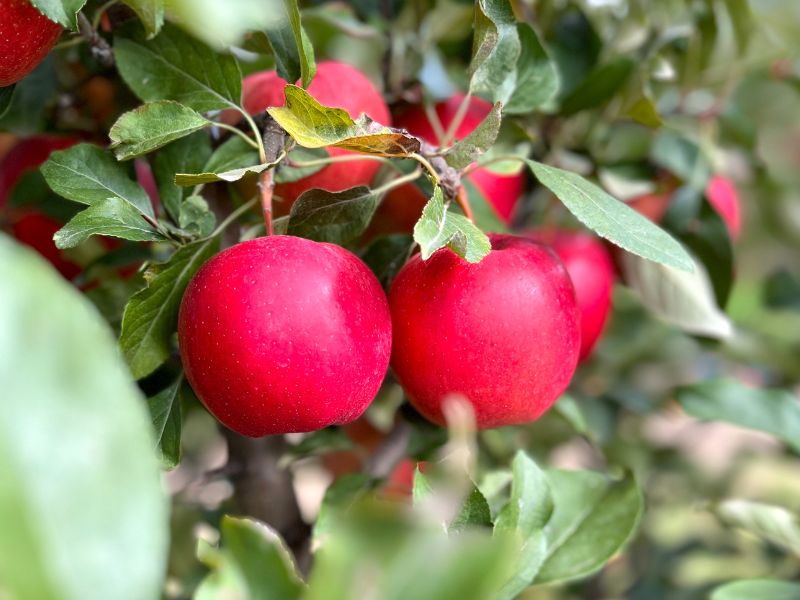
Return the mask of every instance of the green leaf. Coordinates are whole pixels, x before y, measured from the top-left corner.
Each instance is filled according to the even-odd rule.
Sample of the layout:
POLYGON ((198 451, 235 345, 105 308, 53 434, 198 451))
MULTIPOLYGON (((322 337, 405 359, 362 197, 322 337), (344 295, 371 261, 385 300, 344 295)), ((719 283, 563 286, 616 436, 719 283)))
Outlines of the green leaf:
POLYGON ((149 41, 142 38, 115 38, 114 53, 118 70, 126 83, 142 101, 173 100, 202 113, 217 109, 232 108, 237 110, 241 97, 241 73, 236 59, 231 55, 217 53, 201 42, 182 32, 174 26, 166 25, 157 37, 149 41))
MULTIPOLYGON (((204 132, 199 132, 178 140, 168 145, 157 153, 153 162, 153 172, 158 184, 160 200, 167 213, 174 223, 178 223, 181 203, 188 192, 174 183, 175 173, 201 171, 211 155, 211 149, 208 137, 204 132)), ((223 144, 215 153, 219 151, 227 145, 223 144)))
POLYGON ((302 81, 302 87, 307 88, 316 71, 316 66, 313 47, 302 25, 300 11, 296 0, 283 0, 283 10, 278 12, 279 18, 265 32, 274 55, 278 74, 283 79, 290 82, 302 81))
POLYGON ((713 421, 724 421, 743 427, 766 432, 781 439, 796 452, 800 454, 800 403, 794 395, 787 391, 779 389, 760 389, 748 387, 728 378, 700 383, 682 388, 678 391, 678 399, 685 411, 697 419, 713 421))
POLYGON ((238 181, 247 176, 259 174, 275 166, 277 162, 260 164, 217 173, 212 172, 192 173, 177 173, 174 180, 176 185, 184 187, 196 186, 196 185, 223 181, 228 182, 233 182, 238 181))
POLYGON ((558 93, 560 85, 560 78, 555 65, 551 60, 533 28, 526 23, 517 23, 517 29, 521 44, 521 51, 517 63, 517 77, 514 91, 504 108, 505 114, 526 114, 546 106, 553 100, 558 93))
POLYGON ((491 245, 488 236, 462 215, 448 211, 444 203, 442 192, 440 186, 435 186, 433 196, 425 206, 420 219, 414 227, 414 239, 420 246, 422 259, 427 260, 436 250, 447 247, 469 262, 474 263, 480 262, 491 250, 491 245))
POLYGON ((717 587, 710 596, 710 600, 795 600, 800 597, 800 584, 775 580, 763 579, 753 579, 733 582, 717 587))
POLYGON ((287 157, 276 170, 275 179, 275 183, 287 183, 294 182, 307 177, 323 169, 326 165, 322 164, 306 167, 296 167, 291 165, 329 158, 329 153, 323 148, 311 149, 298 146, 287 155, 287 157))
POLYGON ((748 0, 724 0, 724 4, 726 8, 732 24, 738 50, 740 56, 744 55, 747 51, 754 33, 756 32, 756 20, 748 0))
POLYGON ((396 275, 410 257, 415 244, 411 236, 403 234, 393 234, 375 239, 367 248, 361 257, 363 261, 367 264, 386 289, 396 275))
POLYGON ((157 231, 142 215, 137 209, 118 197, 112 197, 107 200, 93 205, 79 213, 54 235, 55 245, 60 249, 73 248, 94 235, 104 235, 134 241, 161 241, 166 239, 164 235, 157 231))
POLYGON ((223 546, 220 551, 198 552, 213 572, 202 582, 194 597, 199 599, 228 597, 237 598, 288 600, 300 598, 304 588, 290 552, 277 532, 267 525, 253 519, 227 516, 222 518, 221 529, 223 546))
POLYGON ((495 531, 515 533, 522 539, 522 548, 515 564, 513 577, 508 580, 501 591, 500 598, 513 599, 533 582, 546 557, 546 540, 544 529, 553 511, 553 501, 546 475, 530 457, 520 450, 516 454, 512 464, 513 475, 511 497, 496 519, 495 531))
POLYGON ((326 242, 344 245, 356 239, 366 230, 379 203, 382 195, 364 186, 360 186, 339 192, 331 192, 320 189, 309 190, 303 193, 291 207, 288 234, 321 242, 326 242))
POLYGON ((711 281, 703 265, 697 262, 692 272, 683 271, 665 265, 652 262, 630 254, 624 254, 621 259, 626 284, 634 290, 646 308, 658 317, 691 333, 721 339, 729 338, 733 332, 733 327, 730 321, 717 305, 711 281))
POLYGON ((706 185, 711 174, 711 166, 707 158, 696 143, 672 131, 664 130, 659 133, 651 147, 650 156, 654 163, 676 175, 692 187, 699 190, 705 189, 706 185))
POLYGON ((521 45, 516 22, 509 0, 479 0, 475 4, 473 52, 468 71, 470 92, 489 98, 494 102, 506 103, 513 94, 517 76, 516 66, 521 53, 521 45))
POLYGON ((764 300, 766 305, 771 309, 780 310, 784 309, 789 310, 800 311, 800 279, 785 269, 781 269, 769 275, 764 283, 764 300))
POLYGON ((495 143, 500 129, 502 114, 502 104, 496 103, 490 112, 472 132, 465 138, 457 143, 443 155, 450 166, 456 169, 463 169, 475 161, 495 143))
POLYGON ((234 135, 217 148, 215 149, 213 153, 202 168, 204 172, 216 173, 225 172, 258 164, 259 152, 239 136, 234 135))
POLYGON ((477 487, 474 487, 463 504, 458 514, 450 524, 448 530, 452 532, 457 532, 469 527, 492 527, 492 521, 490 508, 486 499, 477 487))
POLYGON ((368 154, 391 157, 405 157, 420 150, 420 143, 418 139, 405 133, 380 125, 363 114, 354 122, 344 109, 324 107, 302 88, 289 84, 285 88, 285 106, 268 108, 267 111, 290 136, 299 144, 307 148, 319 148, 331 146, 368 154))
POLYGON ((550 470, 547 475, 555 506, 552 516, 545 529, 547 540, 547 556, 534 582, 538 584, 565 582, 587 576, 598 570, 617 552, 623 547, 637 529, 644 507, 641 491, 631 474, 620 480, 612 480, 599 473, 583 471, 550 470))
POLYGON ((145 215, 154 217, 152 203, 143 188, 129 177, 125 167, 116 162, 112 156, 96 146, 84 143, 51 154, 49 159, 41 166, 41 171, 52 190, 65 198, 87 205, 102 203, 112 197, 120 198, 145 215))
POLYGON ((149 153, 170 143, 211 125, 211 122, 195 111, 176 102, 170 101, 157 101, 139 107, 122 115, 111 128, 109 135, 112 142, 111 146, 118 160, 126 160, 149 153))
POLYGON ((744 500, 732 499, 721 502, 714 511, 722 521, 728 525, 740 528, 789 552, 800 558, 800 519, 798 515, 782 507, 744 500))
POLYGON ((157 461, 152 451, 152 437, 142 397, 116 351, 111 331, 92 305, 36 253, 0 233, 0 280, 4 281, 0 302, 0 371, 4 400, 0 418, 0 513, 3 522, 0 538, 0 583, 5 597, 44 600, 73 600, 93 598, 136 600, 160 596, 168 548, 168 503, 160 485, 157 461))
POLYGON ((630 105, 624 113, 637 122, 643 125, 654 129, 659 128, 663 125, 663 121, 660 115, 653 99, 648 96, 643 94, 630 105))
POLYGON ((480 189, 473 184, 469 176, 462 178, 462 185, 467 194, 473 213, 474 221, 477 226, 484 231, 499 233, 509 231, 508 226, 500 220, 498 214, 480 189))
POLYGON ((31 4, 52 21, 58 23, 64 27, 74 31, 78 31, 77 14, 83 7, 86 3, 86 0, 30 0, 31 4))
POLYGON ((148 38, 152 38, 159 33, 164 23, 164 4, 165 0, 123 0, 138 16, 145 28, 148 38))
POLYGON ((131 297, 124 310, 120 340, 120 347, 136 380, 151 373, 169 357, 171 337, 176 330, 178 313, 183 294, 190 280, 203 264, 219 250, 219 238, 212 238, 186 245, 175 252, 168 262, 151 268, 152 276, 148 286, 131 297))
POLYGON ((595 108, 603 105, 611 99, 622 87, 626 83, 634 68, 634 61, 628 58, 620 58, 594 69, 577 87, 564 98, 561 107, 561 112, 565 115, 571 115, 580 111, 595 108))
POLYGON ((418 465, 416 465, 414 471, 412 487, 412 500, 414 505, 416 506, 430 498, 433 493, 433 488, 428 478, 423 474, 418 465))
POLYGON ((181 437, 182 421, 180 393, 183 383, 183 375, 172 384, 147 400, 150 415, 155 433, 156 442, 155 446, 164 468, 169 469, 175 468, 179 464, 181 455, 181 437))
POLYGON ((216 218, 213 212, 209 208, 207 201, 203 197, 196 195, 192 195, 187 198, 180 207, 179 226, 186 231, 199 237, 204 237, 210 235, 214 230, 216 223, 216 218))
POLYGON ((684 248, 668 234, 624 203, 613 198, 597 186, 577 174, 530 160, 525 160, 535 175, 543 185, 552 191, 578 220, 601 236, 630 252, 656 262, 688 271, 693 270, 694 262, 684 248))
POLYGON ((13 84, 5 87, 0 87, 0 119, 7 113, 10 108, 13 98, 14 91, 17 85, 13 84))
POLYGON ((332 483, 325 492, 317 519, 312 527, 312 548, 324 545, 337 524, 340 511, 354 504, 366 495, 370 481, 369 476, 359 473, 345 475, 332 483))

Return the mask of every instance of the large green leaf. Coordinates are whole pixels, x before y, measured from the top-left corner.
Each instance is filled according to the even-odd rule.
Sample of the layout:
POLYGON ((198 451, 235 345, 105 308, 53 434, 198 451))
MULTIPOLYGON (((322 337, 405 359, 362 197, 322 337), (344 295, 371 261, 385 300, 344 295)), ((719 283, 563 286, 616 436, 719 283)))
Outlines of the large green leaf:
POLYGON ((183 384, 183 377, 181 376, 172 384, 147 400, 156 439, 156 450, 160 456, 163 467, 169 469, 176 467, 180 461, 182 420, 181 407, 181 392, 183 384))
POLYGON ((656 262, 691 272, 694 267, 694 262, 684 248, 667 233, 624 203, 615 199, 597 186, 577 174, 530 160, 526 161, 540 182, 554 193, 578 220, 601 236, 630 252, 656 262))
POLYGON ((699 383, 678 390, 678 399, 685 411, 697 419, 725 421, 743 427, 767 432, 781 439, 796 452, 800 453, 800 402, 797 397, 788 391, 779 389, 762 389, 749 387, 730 379, 722 379, 699 383))
POLYGON ((516 21, 509 0, 478 0, 475 4, 473 52, 468 74, 470 81, 469 88, 472 93, 490 98, 494 102, 506 103, 513 94, 517 77, 516 65, 521 53, 521 46, 516 21))
POLYGON ((250 519, 224 516, 221 523, 222 549, 206 549, 200 556, 212 571, 201 584, 194 597, 199 600, 214 600, 222 598, 240 598, 268 600, 291 600, 300 598, 305 587, 298 573, 291 554, 278 534, 266 524, 250 519))
POLYGON ((310 190, 303 193, 292 206, 288 226, 288 234, 323 242, 328 242, 343 245, 355 240, 366 230, 381 199, 381 195, 364 186, 360 186, 339 192, 330 192, 323 190, 310 190))
POLYGON ((588 471, 551 470, 546 474, 553 497, 554 511, 545 529, 547 540, 547 556, 535 579, 536 584, 564 582, 587 576, 600 569, 631 537, 637 528, 644 508, 644 503, 641 491, 633 477, 629 475, 621 480, 611 480, 602 474, 588 471))
POLYGON ((500 129, 502 113, 502 105, 498 102, 476 128, 466 137, 457 143, 445 153, 445 159, 450 166, 457 169, 463 169, 475 161, 495 143, 500 129))
POLYGON ((491 250, 491 244, 487 236, 464 216, 448 210, 444 202, 443 195, 440 187, 436 186, 432 197, 424 208, 420 219, 414 227, 414 240, 419 244, 423 260, 427 260, 433 253, 442 248, 447 247, 469 262, 474 263, 480 262, 491 250))
MULTIPOLYGON (((167 213, 174 223, 178 224, 181 203, 188 193, 174 183, 175 173, 196 172, 201 170, 211 154, 211 148, 207 135, 203 132, 199 132, 178 140, 168 145, 157 153, 153 162, 153 172, 157 182, 160 199, 167 213)), ((226 145, 222 145, 218 151, 226 145)))
POLYGON ((237 108, 241 99, 241 73, 236 59, 232 55, 218 53, 175 27, 167 25, 158 36, 151 40, 146 40, 142 37, 127 38, 115 37, 114 50, 117 67, 123 79, 139 98, 144 101, 173 100, 202 113, 217 109, 237 108))
POLYGON ((217 252, 219 245, 219 238, 210 238, 182 247, 165 263, 151 269, 152 276, 148 286, 131 297, 124 310, 120 340, 120 346, 135 379, 139 379, 151 373, 169 357, 171 337, 175 332, 180 304, 186 286, 202 264, 217 252))
POLYGON ((717 305, 713 288, 704 266, 696 261, 694 271, 689 272, 647 260, 631 254, 626 254, 621 258, 626 284, 635 291, 645 306, 657 316, 691 333, 722 339, 730 337, 733 332, 733 325, 717 305))
POLYGON ((719 503, 715 508, 716 513, 722 521, 729 525, 743 529, 760 538, 782 548, 800 558, 800 519, 798 515, 782 507, 744 500, 732 499, 719 503))
POLYGON ((266 34, 275 59, 278 75, 288 82, 302 81, 302 87, 307 88, 316 72, 316 66, 313 47, 302 25, 297 0, 283 0, 283 10, 278 13, 279 17, 274 24, 266 29, 266 34))
POLYGON ((0 301, 0 379, 3 387, 0 417, 0 523, 0 587, 8 598, 47 600, 83 600, 90 598, 153 600, 160 597, 167 554, 167 502, 161 488, 142 396, 118 356, 110 330, 92 306, 38 255, 0 234, 0 280, 4 281, 0 301))
POLYGON ((14 91, 16 86, 12 84, 12 85, 4 87, 0 87, 0 119, 6 114, 10 107, 12 102, 14 91))
POLYGON ((86 0, 30 0, 31 3, 43 14, 53 21, 58 23, 64 27, 77 31, 78 27, 77 18, 77 14, 83 7, 86 3, 86 0))
POLYGON ((112 197, 107 200, 93 205, 79 213, 54 235, 54 240, 57 247, 63 249, 75 247, 93 235, 104 235, 134 241, 161 241, 167 238, 142 217, 140 212, 128 203, 117 197, 112 197))
POLYGON ((117 160, 127 160, 153 151, 211 125, 211 122, 192 109, 172 101, 157 101, 142 106, 123 114, 112 127, 109 134, 117 160))
POLYGON ((285 88, 285 106, 268 108, 267 111, 290 136, 299 144, 307 148, 319 148, 332 146, 363 153, 392 157, 405 157, 420 150, 420 143, 418 139, 407 134, 376 123, 364 115, 353 121, 345 110, 323 106, 307 92, 298 86, 288 85, 285 88))
POLYGON ((148 36, 151 38, 159 33, 164 23, 164 8, 165 0, 123 0, 130 8, 134 10, 144 26, 148 36))
POLYGON ((91 205, 101 203, 112 197, 120 198, 142 213, 150 217, 154 216, 152 204, 144 189, 129 177, 125 168, 114 160, 112 156, 93 144, 80 144, 64 150, 54 152, 42 166, 41 171, 52 190, 67 199, 84 204, 91 205))
POLYGON ((601 106, 610 100, 621 88, 627 81, 634 68, 634 61, 628 58, 619 58, 598 68, 590 73, 586 79, 564 98, 561 108, 562 113, 570 115, 580 111, 601 106))
POLYGON ((546 106, 554 99, 558 92, 560 84, 560 78, 557 70, 535 32, 528 23, 518 23, 517 28, 521 43, 521 53, 517 62, 517 77, 514 91, 504 108, 506 114, 525 114, 546 106))
POLYGON ((715 589, 710 596, 710 600, 795 600, 800 597, 800 584, 784 581, 764 579, 751 579, 738 581, 726 584, 715 589))

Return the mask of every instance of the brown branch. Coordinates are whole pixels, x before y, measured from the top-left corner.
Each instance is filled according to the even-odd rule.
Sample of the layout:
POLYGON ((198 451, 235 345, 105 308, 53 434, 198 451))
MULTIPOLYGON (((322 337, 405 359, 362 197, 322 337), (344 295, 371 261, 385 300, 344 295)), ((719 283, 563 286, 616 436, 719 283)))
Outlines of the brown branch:
POLYGON ((110 46, 106 40, 98 34, 87 17, 81 11, 78 15, 78 23, 80 35, 88 42, 92 56, 104 67, 109 68, 114 66, 115 62, 112 50, 110 46))

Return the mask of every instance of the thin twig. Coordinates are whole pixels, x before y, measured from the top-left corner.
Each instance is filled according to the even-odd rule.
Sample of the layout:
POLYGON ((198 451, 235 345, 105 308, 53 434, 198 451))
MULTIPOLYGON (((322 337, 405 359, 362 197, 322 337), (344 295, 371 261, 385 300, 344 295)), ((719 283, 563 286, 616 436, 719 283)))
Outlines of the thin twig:
POLYGON ((113 54, 110 46, 106 40, 98 34, 87 17, 80 11, 78 18, 79 31, 82 37, 89 43, 92 56, 103 66, 107 68, 113 67, 115 63, 113 54))

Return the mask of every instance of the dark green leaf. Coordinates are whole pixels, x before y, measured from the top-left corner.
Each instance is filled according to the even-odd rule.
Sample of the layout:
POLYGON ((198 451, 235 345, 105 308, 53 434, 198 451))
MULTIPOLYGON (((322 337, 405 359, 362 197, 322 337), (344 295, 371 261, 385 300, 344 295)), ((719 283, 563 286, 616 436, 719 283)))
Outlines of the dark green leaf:
POLYGON ((694 266, 693 261, 684 248, 668 234, 631 208, 615 199, 594 184, 574 173, 533 161, 526 161, 540 182, 554 193, 578 220, 601 236, 630 252, 653 261, 691 272, 694 266))
POLYGON ((121 116, 112 127, 109 134, 117 160, 127 160, 153 151, 170 143, 211 125, 211 122, 195 111, 176 102, 170 101, 157 101, 142 106, 121 116))
POLYGON ((448 149, 444 156, 448 164, 455 169, 463 169, 472 163, 490 148, 496 141, 500 128, 502 116, 502 104, 496 103, 490 112, 468 136, 455 144, 452 148, 448 149))
POLYGON ((558 92, 560 83, 558 72, 534 30, 527 23, 517 23, 517 29, 521 44, 521 53, 517 62, 517 77, 514 91, 504 108, 506 114, 526 114, 546 106, 554 99, 558 92))
POLYGON ((715 507, 715 512, 722 521, 728 525, 743 529, 756 536, 789 552, 800 558, 800 519, 798 515, 782 507, 744 500, 733 499, 724 501, 715 507))
POLYGON ((601 474, 589 471, 575 471, 553 470, 546 473, 553 497, 554 509, 552 516, 545 529, 547 540, 547 556, 535 580, 536 584, 564 582, 584 577, 598 570, 617 552, 623 547, 637 529, 644 507, 644 503, 640 489, 631 474, 620 480, 612 480, 601 474))
POLYGON ((742 427, 764 431, 781 439, 800 454, 800 403, 794 395, 787 391, 778 389, 759 389, 747 387, 733 380, 722 379, 701 383, 680 389, 678 399, 686 412, 696 418, 704 420, 725 421, 742 427))
POLYGON ((316 71, 313 47, 301 23, 301 16, 296 0, 283 0, 283 10, 279 12, 279 17, 273 25, 266 29, 266 34, 276 62, 276 69, 280 77, 289 82, 301 81, 303 87, 307 88, 316 71))
POLYGON ((800 597, 800 584, 775 580, 763 579, 751 579, 732 582, 716 588, 710 596, 710 600, 795 600, 800 597))
POLYGON ((479 228, 485 231, 499 233, 508 231, 508 226, 501 221, 496 211, 481 191, 472 182, 469 176, 462 178, 462 184, 465 190, 473 212, 475 223, 479 228))
POLYGON ((339 192, 330 192, 316 188, 305 192, 292 204, 288 229, 289 234, 318 241, 344 245, 356 239, 366 230, 382 196, 364 186, 360 186, 339 192))
POLYGON ((772 274, 766 279, 764 287, 765 302, 770 308, 777 309, 788 309, 800 311, 800 278, 785 270, 781 270, 772 274))
POLYGON ((319 148, 332 146, 368 154, 393 157, 405 157, 420 150, 420 143, 418 139, 405 133, 380 125, 363 114, 354 122, 344 109, 324 107, 302 88, 289 84, 285 88, 285 107, 273 107, 266 110, 290 136, 299 144, 307 148, 319 148))
POLYGON ((48 109, 53 99, 57 96, 59 87, 54 57, 52 52, 41 64, 14 86, 14 92, 4 116, 0 116, 0 130, 21 135, 31 135, 45 130, 49 118, 48 109))
POLYGON ((83 242, 93 235, 104 235, 134 241, 160 241, 167 239, 149 223, 136 208, 118 197, 113 197, 93 205, 79 213, 54 235, 54 240, 57 247, 61 249, 72 248, 83 242))
POLYGON ((116 351, 111 331, 94 308, 39 255, 0 233, 0 279, 4 284, 0 299, 0 375, 3 403, 0 413, 0 514, 3 520, 0 541, 0 585, 6 598, 37 599, 111 598, 129 600, 158 597, 162 590, 168 543, 168 502, 162 491, 143 399, 116 351), (124 547, 125 559, 120 561, 120 549, 124 547))
POLYGON ((685 182, 696 189, 700 190, 704 189, 711 173, 711 166, 697 144, 674 132, 665 130, 660 132, 651 148, 651 158, 655 164, 675 174, 685 182))
POLYGON ((323 169, 327 165, 322 164, 306 167, 297 167, 292 164, 300 164, 328 158, 328 151, 322 148, 314 149, 305 148, 298 146, 288 154, 287 159, 280 165, 276 171, 275 178, 275 183, 287 183, 297 181, 313 174, 323 169))
POLYGON ((61 25, 76 32, 78 28, 77 19, 77 13, 82 9, 87 0, 30 0, 33 5, 42 13, 51 20, 61 25))
POLYGON ((153 217, 154 213, 151 201, 142 187, 130 178, 125 168, 114 160, 112 156, 93 144, 80 144, 64 150, 54 152, 42 166, 41 171, 53 191, 66 198, 84 204, 91 205, 104 202, 112 196, 124 200, 143 214, 153 217))
MULTIPOLYGON (((187 192, 174 183, 175 174, 185 172, 198 172, 203 168, 211 155, 211 148, 207 135, 202 131, 174 142, 165 147, 156 154, 153 164, 153 171, 158 184, 160 200, 170 218, 176 225, 179 221, 180 205, 187 192)), ((228 144, 223 144, 215 153, 219 152, 228 144)))
POLYGON ((182 247, 165 263, 151 268, 153 276, 147 287, 133 295, 124 309, 120 346, 135 379, 139 379, 151 373, 169 357, 171 337, 176 329, 179 306, 186 287, 201 265, 219 250, 219 238, 211 238, 182 247))
POLYGON ((168 24, 157 37, 150 41, 139 38, 115 38, 114 50, 117 67, 123 79, 142 101, 173 100, 202 113, 216 109, 237 108, 241 98, 241 72, 235 58, 230 55, 217 53, 207 46, 168 24))
POLYGON ((8 111, 11 105, 14 91, 16 86, 14 84, 4 87, 0 87, 0 118, 2 118, 8 111))
POLYGON ((733 327, 730 321, 717 305, 713 289, 708 275, 702 264, 696 262, 694 270, 689 272, 646 260, 631 254, 623 254, 622 265, 626 284, 635 291, 646 308, 658 317, 691 333, 721 339, 729 338, 733 332, 733 327))
POLYGON ((561 108, 561 112, 566 115, 571 115, 580 111, 601 106, 610 100, 624 85, 633 71, 634 61, 627 58, 620 58, 599 67, 593 71, 572 91, 564 98, 561 108))
POLYGON ((474 34, 472 57, 468 71, 470 92, 489 98, 494 102, 506 103, 513 94, 517 77, 516 66, 522 50, 516 22, 509 0, 479 0, 475 3, 474 34))
POLYGON ((165 0, 124 0, 124 2, 134 10, 144 26, 149 38, 151 38, 158 34, 164 23, 164 4, 165 0))
POLYGON ((468 527, 492 527, 492 521, 490 508, 486 499, 477 487, 474 487, 462 506, 458 514, 450 524, 448 530, 452 532, 456 532, 468 527))
POLYGON ((186 231, 198 237, 204 237, 210 235, 213 231, 216 224, 216 218, 213 212, 209 208, 208 204, 204 198, 196 195, 191 195, 180 205, 179 226, 186 231))
POLYGON ((414 247, 414 242, 411 236, 403 234, 396 234, 377 238, 368 246, 362 257, 364 261, 370 268, 386 289, 410 256, 414 247))
POLYGON ((436 250, 447 247, 469 262, 474 263, 480 262, 491 250, 491 244, 487 236, 464 216, 447 210, 440 187, 436 186, 432 197, 423 210, 422 216, 414 228, 414 239, 420 246, 422 259, 427 260, 436 250))
POLYGON ((180 463, 181 449, 181 437, 182 421, 180 393, 183 383, 182 375, 171 385, 154 396, 148 398, 148 405, 156 439, 156 448, 164 468, 169 469, 175 468, 180 463))
POLYGON ((200 552, 200 558, 212 569, 212 573, 203 581, 194 596, 198 600, 228 597, 255 599, 293 600, 300 597, 305 587, 298 573, 291 554, 280 536, 269 526, 253 519, 223 516, 221 528, 223 546, 221 550, 200 552))

